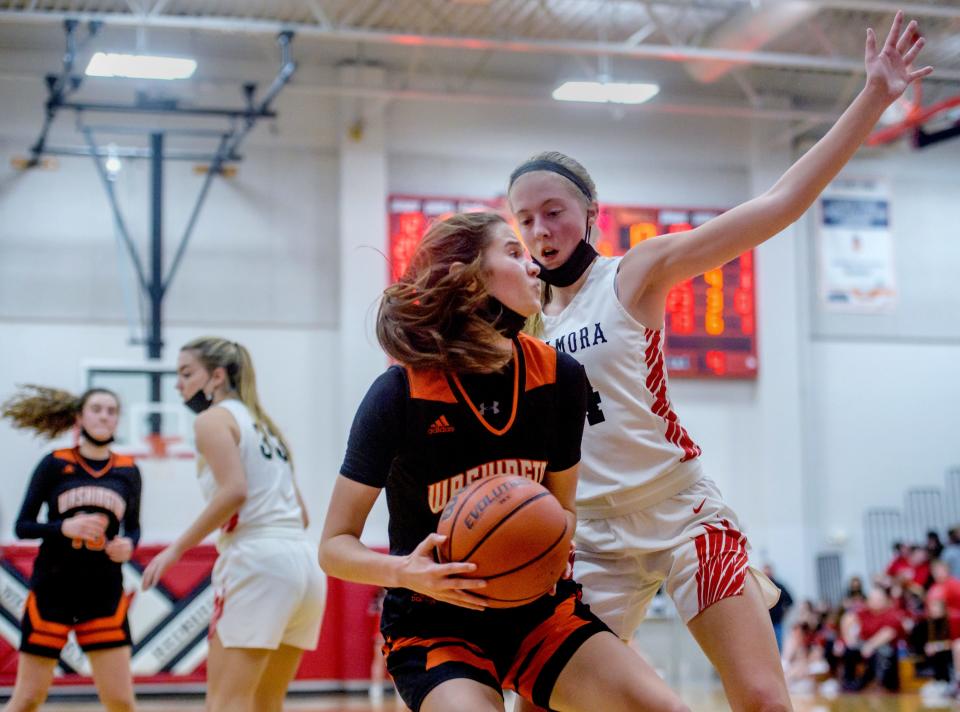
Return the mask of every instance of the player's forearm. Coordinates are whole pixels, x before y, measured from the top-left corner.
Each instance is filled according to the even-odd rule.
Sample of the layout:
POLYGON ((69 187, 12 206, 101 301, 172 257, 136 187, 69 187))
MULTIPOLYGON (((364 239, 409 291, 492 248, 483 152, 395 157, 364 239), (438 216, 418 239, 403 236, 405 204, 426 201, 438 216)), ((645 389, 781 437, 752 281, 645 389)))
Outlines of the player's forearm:
POLYGON ((320 541, 319 562, 322 569, 329 575, 346 580, 385 587, 400 587, 400 568, 403 558, 374 551, 365 546, 355 535, 344 533, 320 541))
POLYGON ((172 545, 180 554, 199 544, 208 536, 224 525, 239 509, 246 500, 246 492, 238 489, 226 488, 219 488, 197 518, 188 528, 172 545))
POLYGON ((888 98, 878 90, 865 87, 822 139, 788 169, 767 194, 783 201, 778 232, 799 218, 857 151, 888 106, 888 98))
POLYGON ((642 244, 645 256, 644 263, 652 266, 653 281, 668 287, 683 280, 717 267, 754 248, 781 232, 800 218, 855 153, 887 106, 886 99, 874 90, 864 89, 825 136, 789 168, 773 186, 761 195, 720 215, 694 231, 673 237, 663 236, 642 244))
POLYGON ((138 544, 141 537, 141 530, 138 522, 136 525, 124 525, 123 536, 131 540, 131 544, 135 549, 138 544))
POLYGON ((30 519, 25 519, 16 521, 15 530, 15 534, 18 539, 42 539, 61 535, 61 529, 62 521, 58 520, 50 522, 40 522, 30 519))

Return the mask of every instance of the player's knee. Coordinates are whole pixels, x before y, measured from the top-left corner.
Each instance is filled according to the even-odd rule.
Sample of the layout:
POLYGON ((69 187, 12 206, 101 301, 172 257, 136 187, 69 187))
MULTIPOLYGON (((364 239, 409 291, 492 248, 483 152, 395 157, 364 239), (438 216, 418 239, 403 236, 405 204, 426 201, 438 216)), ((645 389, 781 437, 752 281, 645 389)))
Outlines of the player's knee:
POLYGON ((691 709, 679 699, 671 700, 662 703, 662 704, 651 707, 649 698, 641 698, 637 700, 632 700, 630 705, 626 709, 636 710, 635 709, 655 710, 655 712, 691 712, 691 709))
POLYGON ((667 702, 662 708, 658 708, 658 712, 691 712, 691 709, 679 699, 675 699, 667 702))
POLYGON ((772 685, 752 685, 742 690, 741 699, 743 704, 733 709, 741 708, 737 712, 788 712, 792 709, 785 690, 781 686, 770 684, 772 685))
POLYGON ((625 690, 616 708, 626 710, 636 710, 640 709, 650 712, 691 712, 690 708, 678 697, 671 693, 665 696, 657 695, 653 698, 649 689, 644 685, 632 685, 629 689, 625 690))
POLYGON ((134 712, 135 708, 135 702, 132 694, 120 692, 121 693, 104 693, 101 697, 101 703, 108 712, 134 712))
POLYGON ((44 689, 38 689, 28 690, 18 690, 8 704, 7 710, 11 712, 34 712, 40 709, 47 697, 47 691, 44 689))
POLYGON ((254 696, 254 708, 259 712, 281 712, 285 695, 281 692, 270 690, 258 689, 254 696))

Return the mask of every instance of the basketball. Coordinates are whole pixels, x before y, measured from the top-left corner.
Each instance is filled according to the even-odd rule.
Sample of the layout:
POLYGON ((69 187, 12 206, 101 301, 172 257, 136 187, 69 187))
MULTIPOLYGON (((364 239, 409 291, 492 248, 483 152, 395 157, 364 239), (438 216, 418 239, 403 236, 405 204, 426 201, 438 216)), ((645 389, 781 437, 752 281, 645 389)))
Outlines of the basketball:
POLYGON ((472 562, 478 567, 470 576, 486 580, 486 588, 472 592, 488 600, 490 608, 507 608, 526 604, 549 592, 564 572, 568 559, 572 532, 568 526, 565 511, 557 499, 543 486, 531 480, 517 476, 501 475, 479 480, 456 493, 447 504, 441 516, 437 532, 448 537, 439 547, 440 562, 472 562))

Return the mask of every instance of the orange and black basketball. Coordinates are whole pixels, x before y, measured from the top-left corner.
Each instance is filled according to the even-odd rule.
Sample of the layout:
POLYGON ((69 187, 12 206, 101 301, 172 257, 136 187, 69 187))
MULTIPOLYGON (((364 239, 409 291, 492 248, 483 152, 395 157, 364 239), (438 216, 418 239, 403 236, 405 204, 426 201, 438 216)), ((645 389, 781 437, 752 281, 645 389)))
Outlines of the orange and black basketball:
POLYGON ((543 486, 531 480, 517 476, 501 475, 479 480, 456 493, 447 504, 441 516, 437 532, 448 537, 439 547, 440 562, 472 562, 478 567, 470 576, 487 580, 487 587, 472 592, 487 599, 491 608, 515 607, 532 601, 549 592, 564 572, 568 558, 572 533, 567 524, 565 511, 556 498, 543 486))

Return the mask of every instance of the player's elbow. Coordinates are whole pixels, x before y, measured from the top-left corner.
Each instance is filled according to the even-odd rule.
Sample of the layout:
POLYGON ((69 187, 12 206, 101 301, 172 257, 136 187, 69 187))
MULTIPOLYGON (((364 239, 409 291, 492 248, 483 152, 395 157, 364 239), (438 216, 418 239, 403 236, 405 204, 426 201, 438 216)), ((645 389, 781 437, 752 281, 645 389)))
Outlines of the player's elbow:
POLYGON ((817 197, 817 193, 807 192, 791 189, 789 185, 782 185, 777 183, 758 199, 764 204, 762 214, 769 218, 768 238, 780 232, 801 218, 817 197))
POLYGON ((239 509, 247 500, 248 492, 246 482, 233 483, 224 488, 223 497, 227 505, 233 510, 239 509))
POLYGON ((335 575, 335 563, 336 559, 333 555, 330 538, 321 538, 318 553, 318 562, 322 570, 329 575, 335 575))

